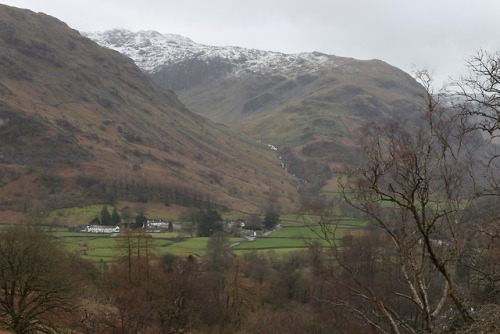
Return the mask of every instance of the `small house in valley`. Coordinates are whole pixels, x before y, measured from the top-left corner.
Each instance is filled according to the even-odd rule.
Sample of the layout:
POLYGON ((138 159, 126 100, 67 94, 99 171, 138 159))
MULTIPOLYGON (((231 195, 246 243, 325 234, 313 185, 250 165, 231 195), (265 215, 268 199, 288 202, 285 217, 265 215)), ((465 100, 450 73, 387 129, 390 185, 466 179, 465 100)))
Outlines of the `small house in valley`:
POLYGON ((84 232, 91 233, 100 233, 107 234, 116 233, 120 233, 120 228, 119 226, 99 225, 89 225, 85 227, 84 232))

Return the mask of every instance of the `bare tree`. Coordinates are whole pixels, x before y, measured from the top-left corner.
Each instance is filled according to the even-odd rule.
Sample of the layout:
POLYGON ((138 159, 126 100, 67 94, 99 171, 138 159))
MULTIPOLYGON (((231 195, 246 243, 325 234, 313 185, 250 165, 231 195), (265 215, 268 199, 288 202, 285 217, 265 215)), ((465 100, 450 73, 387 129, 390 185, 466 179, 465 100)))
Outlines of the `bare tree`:
MULTIPOLYGON (((370 124, 364 128, 360 145, 363 154, 360 165, 348 167, 340 183, 345 200, 366 215, 378 231, 387 236, 391 242, 386 243, 385 259, 397 265, 399 284, 384 291, 376 288, 360 276, 360 268, 346 258, 345 250, 339 250, 332 235, 334 231, 326 218, 322 224, 324 237, 332 246, 337 265, 350 277, 351 283, 345 285, 357 299, 372 302, 373 308, 355 306, 346 299, 342 302, 354 313, 380 331, 396 333, 405 332, 431 332, 449 324, 442 324, 443 319, 455 318, 471 324, 474 319, 467 302, 456 279, 456 264, 464 248, 465 232, 459 224, 465 208, 475 197, 473 177, 474 150, 469 147, 459 123, 453 121, 455 114, 440 103, 440 95, 433 92, 430 75, 423 71, 416 74, 425 88, 423 95, 422 121, 413 123, 395 121, 385 125, 370 124), (403 313, 401 304, 408 303, 413 311, 403 313)), ((378 260, 369 262, 370 267, 383 261, 380 252, 376 256, 378 260)))
POLYGON ((14 228, 3 231, 0 235, 0 326, 17 333, 30 333, 41 332, 46 333, 61 332, 56 323, 57 317, 72 311, 72 307, 76 305, 74 295, 74 280, 70 275, 70 266, 66 256, 48 236, 34 230, 21 228, 14 228))
POLYGON ((483 50, 480 50, 468 60, 467 65, 469 69, 468 75, 464 76, 455 84, 459 88, 458 95, 464 98, 465 103, 461 104, 462 110, 462 116, 471 130, 481 130, 489 133, 491 137, 495 138, 500 137, 500 51, 491 53, 483 50))
MULTIPOLYGON (((480 181, 476 190, 479 198, 469 209, 469 214, 466 221, 472 237, 467 242, 468 250, 461 259, 462 273, 466 282, 471 285, 477 299, 487 304, 497 304, 500 293, 500 260, 498 254, 500 247, 500 226, 499 221, 500 207, 498 203, 500 191, 500 51, 492 52, 481 50, 470 57, 467 63, 469 73, 461 78, 454 86, 459 88, 456 94, 460 97, 458 105, 460 112, 459 116, 467 132, 480 132, 485 139, 484 160, 481 166, 480 181), (478 211, 483 214, 477 216, 478 211)), ((477 312, 479 322, 495 321, 496 317, 487 317, 492 312, 477 312)))
POLYGON ((477 131, 481 132, 488 144, 488 151, 485 151, 486 159, 483 170, 483 189, 480 190, 482 194, 492 195, 496 196, 500 195, 500 92, 500 51, 491 52, 481 50, 471 57, 467 63, 469 73, 453 85, 459 89, 456 93, 460 98, 456 105, 461 111, 459 115, 466 130, 470 132, 477 131))
POLYGON ((206 261, 206 264, 209 270, 219 270, 229 265, 230 263, 230 256, 231 254, 230 243, 228 235, 224 232, 219 231, 214 233, 208 240, 207 243, 204 257, 206 261))
POLYGON ((125 229, 116 240, 116 244, 115 247, 118 253, 118 257, 117 259, 121 266, 127 270, 127 278, 130 283, 143 281, 149 279, 149 272, 150 264, 155 255, 155 248, 154 241, 151 235, 148 235, 144 229, 133 230, 129 229, 125 229))
POLYGON ((212 303, 204 301, 203 294, 203 285, 202 272, 199 265, 194 257, 180 258, 170 254, 165 254, 160 258, 161 264, 161 273, 154 276, 155 284, 153 285, 154 291, 150 294, 162 333, 175 333, 190 332, 200 320, 198 309, 200 305, 212 303))
POLYGON ((155 311, 149 297, 153 284, 156 273, 153 265, 154 253, 154 241, 152 237, 146 233, 144 229, 133 230, 125 229, 117 239, 116 244, 117 255, 116 260, 107 273, 105 280, 107 284, 110 298, 117 308, 116 318, 111 322, 118 333, 137 333, 148 332, 154 325, 155 315, 155 311))

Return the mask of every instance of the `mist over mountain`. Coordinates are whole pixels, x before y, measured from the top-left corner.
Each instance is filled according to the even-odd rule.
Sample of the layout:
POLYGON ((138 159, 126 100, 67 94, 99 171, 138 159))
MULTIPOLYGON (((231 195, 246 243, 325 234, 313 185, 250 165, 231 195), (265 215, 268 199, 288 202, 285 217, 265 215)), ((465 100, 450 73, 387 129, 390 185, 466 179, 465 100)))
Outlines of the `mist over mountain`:
POLYGON ((398 119, 405 120, 418 118, 422 87, 408 74, 380 60, 364 61, 316 53, 287 54, 228 46, 221 47, 199 44, 181 36, 148 31, 133 32, 121 29, 85 34, 101 45, 118 51, 130 57, 161 86, 174 90, 189 109, 222 123, 228 124, 233 128, 249 136, 272 144, 277 147, 288 170, 311 183, 316 183, 316 191, 332 180, 334 170, 340 165, 353 161, 357 155, 357 131, 365 124, 372 122, 380 123, 398 119))
POLYGON ((117 52, 103 48, 53 17, 2 5, 0 9, 0 167, 0 209, 27 212, 31 210, 47 211, 51 208, 75 205, 94 201, 124 199, 139 201, 153 200, 189 206, 208 202, 237 209, 258 212, 268 196, 270 188, 283 193, 285 198, 294 193, 293 178, 280 168, 277 154, 266 145, 238 135, 224 126, 216 124, 188 110, 174 93, 160 87, 142 72, 133 61, 117 52))

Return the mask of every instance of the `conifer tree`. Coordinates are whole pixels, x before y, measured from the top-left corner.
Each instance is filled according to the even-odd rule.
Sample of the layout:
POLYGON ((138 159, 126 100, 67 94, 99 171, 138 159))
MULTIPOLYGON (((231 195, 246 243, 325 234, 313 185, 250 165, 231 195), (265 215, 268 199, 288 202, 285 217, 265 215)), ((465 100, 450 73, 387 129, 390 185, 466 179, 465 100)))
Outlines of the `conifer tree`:
POLYGON ((108 210, 107 207, 108 206, 104 206, 101 211, 101 217, 100 222, 101 220, 101 225, 111 225, 111 215, 108 210))
POLYGON ((115 206, 111 215, 111 224, 114 225, 119 225, 121 223, 121 219, 119 214, 115 206))

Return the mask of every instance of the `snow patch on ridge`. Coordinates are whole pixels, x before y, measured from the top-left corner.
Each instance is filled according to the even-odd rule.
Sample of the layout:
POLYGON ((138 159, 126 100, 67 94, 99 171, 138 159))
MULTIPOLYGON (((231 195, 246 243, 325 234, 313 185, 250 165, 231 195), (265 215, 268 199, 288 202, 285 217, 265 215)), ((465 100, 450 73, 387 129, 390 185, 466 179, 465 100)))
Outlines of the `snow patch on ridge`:
POLYGON ((265 51, 228 46, 210 46, 196 43, 189 39, 176 34, 164 34, 154 31, 145 31, 133 32, 123 29, 116 29, 103 32, 83 33, 81 34, 93 40, 102 46, 115 50, 131 58, 144 71, 150 73, 156 73, 164 67, 190 59, 196 58, 204 61, 217 60, 224 60, 235 66, 230 76, 238 77, 250 74, 273 74, 293 77, 306 73, 314 73, 326 67, 338 66, 334 57, 315 52, 311 53, 285 54, 277 52, 265 51))

